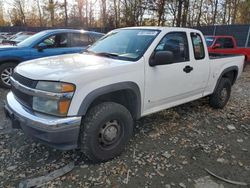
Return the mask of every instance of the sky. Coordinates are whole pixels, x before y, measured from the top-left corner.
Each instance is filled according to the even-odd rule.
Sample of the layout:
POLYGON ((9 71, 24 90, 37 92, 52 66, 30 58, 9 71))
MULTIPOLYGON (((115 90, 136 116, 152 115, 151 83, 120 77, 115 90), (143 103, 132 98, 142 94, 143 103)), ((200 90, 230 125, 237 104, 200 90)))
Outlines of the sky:
MULTIPOLYGON (((8 10, 10 10, 12 8, 13 4, 13 0, 5 0, 0 0, 0 2, 2 1, 3 3, 4 10, 3 13, 4 11, 4 16, 5 20, 9 20, 8 10)), ((100 1, 96 0, 91 0, 89 1, 96 2, 95 6, 96 8, 94 10, 94 14, 95 16, 99 16, 99 4, 98 2, 100 1)), ((26 5, 28 10, 30 8, 32 7, 28 5, 31 3, 27 3, 26 5)), ((62 3, 63 3, 64 0, 56 0, 57 2, 62 3)), ((35 0, 26 0, 24 1, 31 2, 35 2, 35 0)), ((68 0, 69 1, 67 2, 72 4, 73 3, 72 0, 68 0)), ((49 1, 47 0, 40 0, 41 4, 44 1, 49 1)))

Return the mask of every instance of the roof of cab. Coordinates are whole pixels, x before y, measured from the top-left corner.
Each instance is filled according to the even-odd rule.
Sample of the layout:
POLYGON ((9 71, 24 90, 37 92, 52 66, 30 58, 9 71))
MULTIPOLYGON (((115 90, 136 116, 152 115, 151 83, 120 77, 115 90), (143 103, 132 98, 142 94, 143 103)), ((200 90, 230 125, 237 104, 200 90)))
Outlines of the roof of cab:
POLYGON ((200 31, 195 29, 189 28, 175 27, 171 27, 155 26, 141 26, 137 27, 131 27, 119 28, 122 29, 143 29, 158 30, 162 31, 167 30, 178 31, 182 31, 197 32, 202 32, 200 31))
POLYGON ((83 33, 88 32, 93 33, 102 34, 102 33, 91 31, 85 30, 81 29, 83 30, 77 29, 50 29, 46 30, 41 31, 43 32, 50 33, 54 33, 69 32, 83 33))

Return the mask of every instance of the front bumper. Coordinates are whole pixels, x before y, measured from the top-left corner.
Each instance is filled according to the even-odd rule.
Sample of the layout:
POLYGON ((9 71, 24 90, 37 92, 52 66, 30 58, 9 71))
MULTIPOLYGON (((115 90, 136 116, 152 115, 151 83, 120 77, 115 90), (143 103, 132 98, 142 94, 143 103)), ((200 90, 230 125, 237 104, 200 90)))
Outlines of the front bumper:
POLYGON ((80 128, 81 121, 81 117, 69 117, 63 118, 45 115, 44 114, 36 113, 27 109, 18 102, 15 98, 12 92, 9 92, 7 96, 7 101, 4 107, 5 111, 7 117, 11 119, 13 128, 21 128, 24 132, 24 133, 41 142, 57 149, 64 150, 69 150, 74 149, 78 147, 78 140, 80 128))

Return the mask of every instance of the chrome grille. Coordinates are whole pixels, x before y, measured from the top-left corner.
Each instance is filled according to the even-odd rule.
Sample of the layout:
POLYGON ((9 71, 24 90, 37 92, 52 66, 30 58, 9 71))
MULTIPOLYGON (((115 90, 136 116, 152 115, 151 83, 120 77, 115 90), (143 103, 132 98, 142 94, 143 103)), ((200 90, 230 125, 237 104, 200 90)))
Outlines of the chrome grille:
POLYGON ((27 78, 15 72, 14 72, 12 76, 13 79, 26 86, 31 88, 35 88, 37 84, 37 81, 27 78))
MULTIPOLYGON (((16 99, 23 105, 29 108, 32 108, 33 98, 32 96, 25 93, 24 93, 17 88, 19 87, 12 86, 11 89, 16 99)), ((35 88, 38 82, 31 79, 24 77, 19 74, 15 72, 12 76, 13 79, 19 82, 19 83, 31 88, 35 88)))

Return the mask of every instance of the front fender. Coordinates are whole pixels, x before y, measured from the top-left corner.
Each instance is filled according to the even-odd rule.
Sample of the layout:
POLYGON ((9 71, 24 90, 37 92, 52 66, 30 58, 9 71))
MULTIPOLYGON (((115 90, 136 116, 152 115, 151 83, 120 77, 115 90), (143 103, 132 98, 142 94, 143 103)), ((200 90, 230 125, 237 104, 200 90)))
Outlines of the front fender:
POLYGON ((137 119, 140 118, 141 114, 141 97, 140 90, 137 84, 133 82, 119 82, 121 83, 117 83, 101 87, 96 89, 88 94, 83 100, 78 111, 78 116, 84 116, 92 103, 92 102, 100 96, 113 92, 121 90, 129 90, 133 92, 136 97, 135 101, 133 101, 137 104, 135 104, 136 108, 136 117, 137 119))

